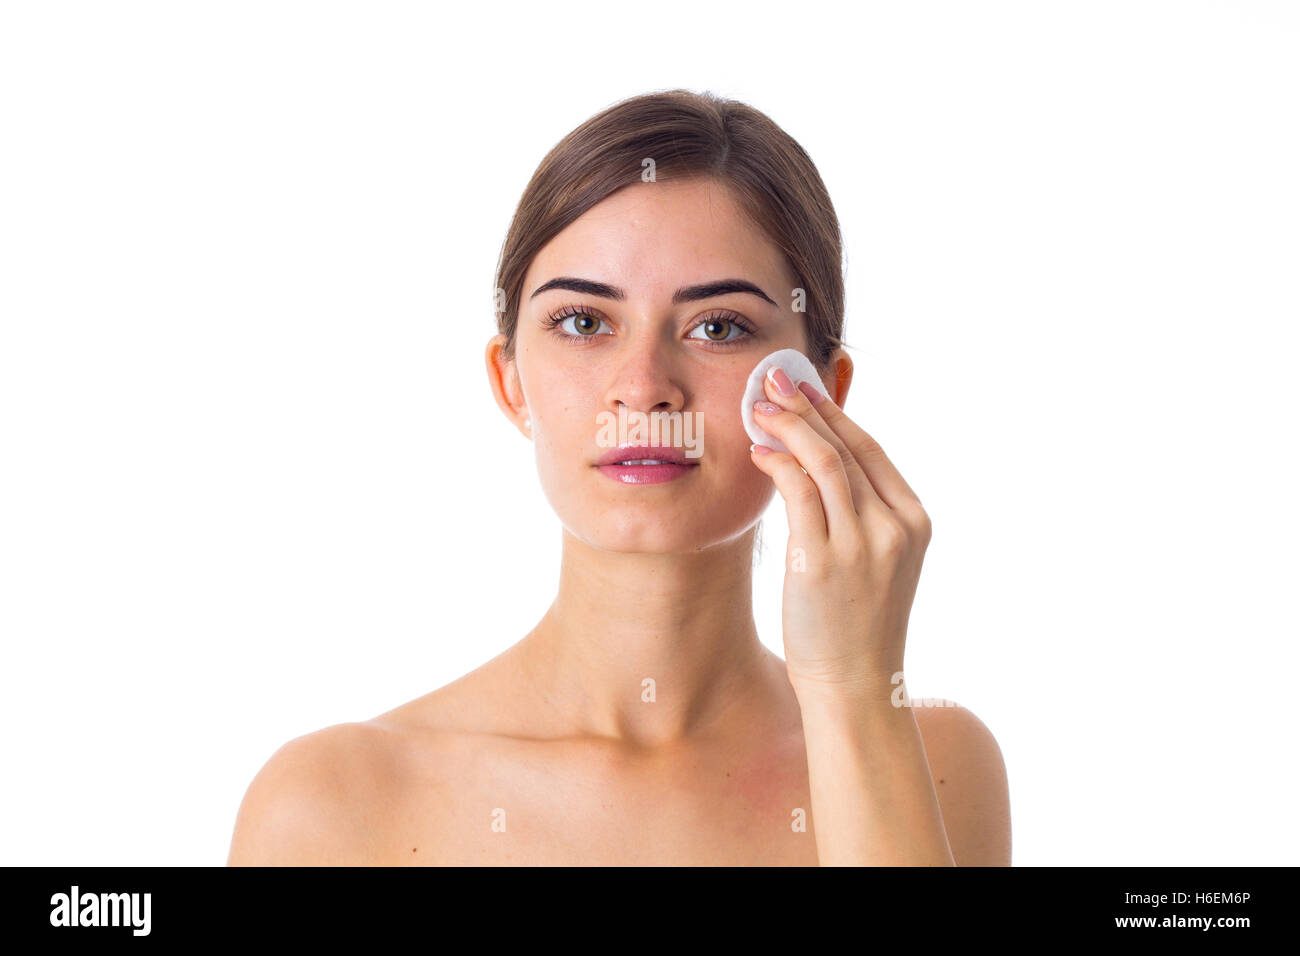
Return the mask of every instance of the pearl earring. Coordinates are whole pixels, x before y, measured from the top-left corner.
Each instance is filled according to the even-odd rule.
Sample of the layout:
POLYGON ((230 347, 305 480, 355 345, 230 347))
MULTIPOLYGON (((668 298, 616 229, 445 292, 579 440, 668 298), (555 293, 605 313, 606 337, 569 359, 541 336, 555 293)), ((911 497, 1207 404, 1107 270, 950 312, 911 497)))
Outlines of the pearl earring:
POLYGON ((530 429, 531 425, 531 419, 526 417, 524 424, 524 429, 530 429))

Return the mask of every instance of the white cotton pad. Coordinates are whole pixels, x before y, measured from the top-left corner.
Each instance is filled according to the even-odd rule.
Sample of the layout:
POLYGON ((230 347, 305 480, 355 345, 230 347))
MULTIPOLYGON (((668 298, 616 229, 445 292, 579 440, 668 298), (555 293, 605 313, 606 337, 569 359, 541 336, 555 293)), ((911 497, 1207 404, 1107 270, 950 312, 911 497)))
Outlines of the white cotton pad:
POLYGON ((742 418, 745 430, 754 443, 764 445, 778 452, 790 453, 788 448, 778 439, 764 431, 757 423, 764 417, 756 414, 753 407, 755 402, 768 399, 764 390, 764 380, 769 368, 776 367, 783 369, 797 388, 802 381, 809 382, 820 393, 830 397, 811 361, 798 349, 783 349, 770 354, 759 362, 749 376, 741 408, 742 418))

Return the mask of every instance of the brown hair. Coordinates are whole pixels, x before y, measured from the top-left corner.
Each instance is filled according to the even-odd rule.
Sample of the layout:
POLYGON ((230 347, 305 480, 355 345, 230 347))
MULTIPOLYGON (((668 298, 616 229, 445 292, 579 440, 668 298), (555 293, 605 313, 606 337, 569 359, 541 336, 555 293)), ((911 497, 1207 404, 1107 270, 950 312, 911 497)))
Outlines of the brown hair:
POLYGON ((653 159, 655 180, 712 177, 729 186, 745 212, 785 254, 803 290, 809 358, 824 375, 831 355, 842 343, 844 297, 842 241, 837 217, 822 179, 804 149, 763 113, 741 102, 680 89, 636 96, 620 102, 591 117, 564 137, 541 161, 523 193, 505 239, 496 270, 498 331, 507 337, 502 357, 512 360, 524 277, 536 254, 559 232, 612 193, 642 179, 643 159, 653 159))

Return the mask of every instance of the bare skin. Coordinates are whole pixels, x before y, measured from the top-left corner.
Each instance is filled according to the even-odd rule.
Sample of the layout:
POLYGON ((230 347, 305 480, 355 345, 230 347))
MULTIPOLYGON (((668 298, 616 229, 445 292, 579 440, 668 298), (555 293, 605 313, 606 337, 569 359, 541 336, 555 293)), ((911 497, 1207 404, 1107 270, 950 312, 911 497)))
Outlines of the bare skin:
MULTIPOLYGON (((993 735, 969 711, 956 707, 907 709, 908 731, 889 718, 855 735, 852 746, 874 756, 840 777, 837 721, 884 711, 822 707, 807 668, 797 672, 758 641, 750 598, 754 526, 773 497, 774 479, 754 464, 735 404, 757 359, 779 348, 808 349, 803 316, 792 310, 789 292, 798 284, 785 259, 716 182, 696 181, 632 185, 608 198, 555 237, 536 257, 526 276, 514 360, 505 359, 500 335, 488 344, 486 369, 499 406, 536 447, 539 478, 564 528, 561 579, 556 599, 533 631, 510 649, 455 682, 369 720, 336 725, 291 741, 274 754, 249 787, 236 822, 229 864, 588 864, 819 865, 837 847, 879 832, 844 828, 843 817, 875 813, 870 783, 858 799, 855 780, 911 779, 893 801, 936 808, 908 824, 934 848, 915 861, 1002 866, 1010 863, 1010 822, 1005 769, 993 735), (596 415, 623 405, 630 410, 700 412, 706 424, 700 465, 673 483, 630 487, 597 470, 596 415), (836 844, 817 847, 807 753, 816 742, 821 801, 837 818, 836 844), (724 313, 742 316, 758 331, 727 346, 700 336, 701 320, 724 313), (680 287, 741 276, 767 295, 729 291, 700 301, 672 302, 680 287), (579 277, 622 289, 621 298, 535 288, 556 277, 579 277), (567 339, 547 327, 546 318, 569 303, 589 308, 586 341, 570 341, 583 328, 566 319, 567 339), (645 699, 645 679, 654 680, 654 700, 645 699), (849 801, 826 802, 845 788, 849 801)), ((841 350, 828 391, 842 408, 853 366, 841 350)), ((853 849, 848 862, 876 860, 853 849)), ((901 632, 889 636, 901 656, 901 632)))

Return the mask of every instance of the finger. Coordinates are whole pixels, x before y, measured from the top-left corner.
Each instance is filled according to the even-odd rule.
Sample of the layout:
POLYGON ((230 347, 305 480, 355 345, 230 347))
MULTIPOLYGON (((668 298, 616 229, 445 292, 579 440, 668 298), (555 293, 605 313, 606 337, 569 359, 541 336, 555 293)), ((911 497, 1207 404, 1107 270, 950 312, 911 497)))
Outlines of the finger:
POLYGON ((755 404, 755 416, 761 428, 780 440, 791 451, 797 465, 807 472, 821 496, 829 533, 834 537, 836 526, 842 526, 847 529, 859 529, 862 519, 854 505, 852 491, 838 451, 815 431, 799 414, 767 401, 760 401, 755 404))
MULTIPOLYGON (((919 499, 877 442, 830 399, 818 392, 817 397, 821 399, 815 406, 822 419, 841 439, 868 478, 877 495, 887 506, 896 511, 911 513, 921 506, 919 499)), ((807 397, 807 393, 801 387, 800 392, 807 397)))
POLYGON ((824 545, 828 539, 827 525, 820 492, 816 484, 803 470, 793 456, 772 450, 760 445, 752 445, 751 458, 757 468, 771 478, 785 502, 791 538, 809 546, 824 545))
MULTIPOLYGON (((810 395, 796 388, 793 395, 783 395, 777 386, 774 369, 769 369, 763 384, 764 394, 770 395, 777 404, 795 412, 839 452, 844 471, 849 480, 849 488, 853 490, 853 506, 859 515, 866 515, 873 503, 881 508, 886 506, 880 501, 865 472, 853 454, 822 416, 818 414, 810 395)), ((784 381, 790 381, 787 374, 784 381)), ((821 395, 814 389, 813 394, 821 395)))
MULTIPOLYGON (((793 385, 784 370, 773 367, 764 380, 765 392, 775 403, 800 415, 818 434, 838 451, 850 486, 855 511, 861 516, 866 516, 874 508, 887 508, 874 491, 868 477, 845 444, 818 412, 807 394, 793 385), (781 384, 793 390, 793 395, 785 395, 781 390, 781 384)), ((813 388, 813 394, 820 396, 813 388)))

